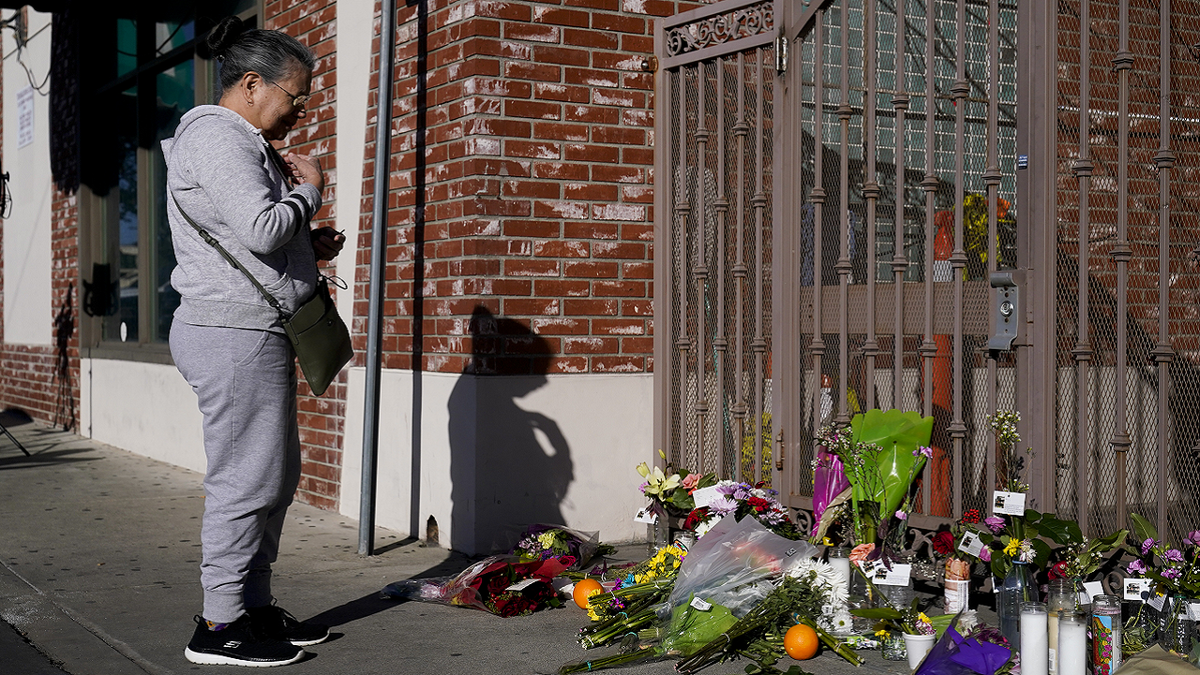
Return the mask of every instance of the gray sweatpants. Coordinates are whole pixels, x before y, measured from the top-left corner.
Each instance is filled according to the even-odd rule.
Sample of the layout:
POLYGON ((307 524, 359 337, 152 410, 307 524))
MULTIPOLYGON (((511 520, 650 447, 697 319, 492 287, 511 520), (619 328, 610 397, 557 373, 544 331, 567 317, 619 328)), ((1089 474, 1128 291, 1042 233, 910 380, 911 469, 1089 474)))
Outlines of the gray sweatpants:
POLYGON ((217 623, 232 623, 248 608, 271 604, 271 565, 277 557, 281 530, 300 477, 300 445, 298 432, 294 354, 286 335, 257 330, 196 326, 174 321, 171 328, 170 347, 176 365, 196 393, 202 415, 207 468, 204 482, 206 498, 201 537, 202 541, 201 581, 204 593, 203 617, 217 623))

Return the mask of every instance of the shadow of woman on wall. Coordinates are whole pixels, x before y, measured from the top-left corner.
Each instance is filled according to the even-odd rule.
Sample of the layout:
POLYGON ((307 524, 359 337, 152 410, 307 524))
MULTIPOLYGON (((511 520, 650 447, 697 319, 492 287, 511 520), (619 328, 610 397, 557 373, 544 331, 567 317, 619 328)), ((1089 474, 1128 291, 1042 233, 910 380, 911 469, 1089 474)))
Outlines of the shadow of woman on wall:
POLYGON ((485 306, 477 306, 469 324, 473 354, 449 399, 450 472, 452 481, 451 548, 474 554, 510 550, 527 526, 538 523, 563 524, 562 504, 574 476, 569 446, 555 420, 517 402, 548 383, 547 373, 555 355, 551 343, 518 321, 494 316, 485 306))

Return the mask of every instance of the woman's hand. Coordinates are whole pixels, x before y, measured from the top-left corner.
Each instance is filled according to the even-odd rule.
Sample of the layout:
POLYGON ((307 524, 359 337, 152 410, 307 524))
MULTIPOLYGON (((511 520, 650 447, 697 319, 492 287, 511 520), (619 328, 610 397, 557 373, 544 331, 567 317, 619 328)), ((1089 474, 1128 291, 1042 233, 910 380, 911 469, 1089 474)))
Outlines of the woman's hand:
POLYGON ((318 159, 311 156, 288 153, 285 160, 290 169, 294 178, 300 183, 310 183, 322 193, 326 182, 318 159))
POLYGON ((342 249, 346 239, 345 235, 327 226, 310 230, 310 235, 314 252, 318 260, 329 261, 338 255, 342 249))

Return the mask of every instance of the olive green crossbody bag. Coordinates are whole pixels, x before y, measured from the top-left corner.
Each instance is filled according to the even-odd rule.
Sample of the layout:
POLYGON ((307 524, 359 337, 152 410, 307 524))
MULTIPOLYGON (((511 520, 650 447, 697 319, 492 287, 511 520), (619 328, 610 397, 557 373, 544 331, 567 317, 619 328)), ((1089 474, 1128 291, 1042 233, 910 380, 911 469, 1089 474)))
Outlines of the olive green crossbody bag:
POLYGON ((327 276, 320 276, 313 296, 301 305, 294 314, 288 316, 277 299, 266 290, 257 279, 208 232, 196 223, 175 201, 176 206, 185 219, 196 229, 202 239, 216 250, 234 267, 241 271, 257 289, 269 305, 279 313, 281 322, 297 356, 302 372, 314 395, 321 396, 339 372, 354 355, 348 329, 338 313, 330 295, 327 276))

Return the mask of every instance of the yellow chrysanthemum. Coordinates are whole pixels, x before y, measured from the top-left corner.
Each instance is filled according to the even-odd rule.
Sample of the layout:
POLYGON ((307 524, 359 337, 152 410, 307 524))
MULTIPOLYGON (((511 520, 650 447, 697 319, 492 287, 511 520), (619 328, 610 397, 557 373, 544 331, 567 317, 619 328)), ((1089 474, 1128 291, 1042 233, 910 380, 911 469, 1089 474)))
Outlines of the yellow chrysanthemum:
POLYGON ((1019 551, 1020 545, 1020 541, 1012 537, 1006 545, 1004 549, 1004 554, 1010 557, 1014 555, 1019 551))
POLYGON ((922 612, 918 616, 919 620, 924 623, 930 624, 932 623, 928 616, 922 612))
POLYGON ((547 531, 538 535, 538 542, 542 547, 547 549, 551 548, 555 540, 555 535, 551 532, 547 531))
POLYGON ((882 639, 889 637, 889 632, 885 629, 880 629, 875 632, 875 636, 882 639))

